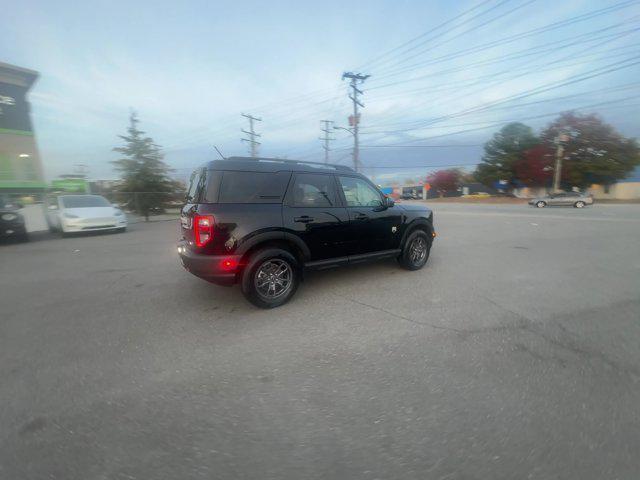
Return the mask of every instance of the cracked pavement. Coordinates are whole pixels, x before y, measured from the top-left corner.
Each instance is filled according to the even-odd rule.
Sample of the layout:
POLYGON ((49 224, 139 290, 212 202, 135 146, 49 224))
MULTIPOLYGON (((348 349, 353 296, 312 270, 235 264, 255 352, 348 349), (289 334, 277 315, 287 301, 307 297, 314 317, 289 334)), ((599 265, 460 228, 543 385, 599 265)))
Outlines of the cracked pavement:
POLYGON ((640 205, 598 205, 585 209, 534 209, 516 205, 434 204, 438 236, 426 269, 407 273, 391 261, 310 273, 292 301, 277 310, 259 311, 244 301, 238 289, 212 286, 182 271, 175 253, 176 222, 133 224, 129 233, 61 239, 42 234, 29 244, 0 246, 2 316, 0 322, 0 478, 53 479, 347 478, 352 479, 637 479, 640 464, 640 205))

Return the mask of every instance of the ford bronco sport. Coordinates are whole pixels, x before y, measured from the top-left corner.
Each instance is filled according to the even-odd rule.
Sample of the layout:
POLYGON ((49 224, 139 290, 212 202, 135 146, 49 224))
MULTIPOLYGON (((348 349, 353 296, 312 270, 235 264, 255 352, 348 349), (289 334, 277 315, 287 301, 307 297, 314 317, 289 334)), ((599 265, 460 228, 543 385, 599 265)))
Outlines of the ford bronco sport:
POLYGON ((304 269, 318 269, 395 256, 402 267, 412 271, 422 268, 427 261, 435 234, 432 211, 422 205, 397 205, 364 176, 345 166, 275 159, 232 157, 222 160, 212 161, 193 172, 180 219, 181 233, 178 250, 183 266, 194 275, 220 285, 240 284, 245 297, 257 307, 270 308, 284 304, 293 296, 302 278, 304 269))

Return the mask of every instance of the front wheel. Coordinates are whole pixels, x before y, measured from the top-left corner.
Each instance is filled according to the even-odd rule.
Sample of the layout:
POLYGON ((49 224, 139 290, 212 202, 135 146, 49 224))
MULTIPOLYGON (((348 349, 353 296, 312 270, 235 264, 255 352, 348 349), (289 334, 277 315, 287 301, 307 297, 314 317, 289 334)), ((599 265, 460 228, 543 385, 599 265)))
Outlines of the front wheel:
POLYGON ((584 208, 586 204, 582 201, 579 201, 574 204, 575 209, 576 208, 584 208))
POLYGON ((537 201, 539 202, 535 202, 537 203, 535 204, 537 208, 544 208, 546 206, 546 202, 542 201, 537 201))
POLYGON ((427 262, 430 252, 431 244, 428 236, 423 230, 417 230, 409 235, 405 243, 402 253, 398 258, 400 265, 407 270, 417 270, 422 268, 427 262))
POLYGON ((287 251, 279 248, 269 248, 264 250, 260 250, 252 255, 242 274, 241 285, 244 296, 257 307, 266 309, 278 307, 289 301, 297 289, 300 279, 299 265, 295 257, 287 251))

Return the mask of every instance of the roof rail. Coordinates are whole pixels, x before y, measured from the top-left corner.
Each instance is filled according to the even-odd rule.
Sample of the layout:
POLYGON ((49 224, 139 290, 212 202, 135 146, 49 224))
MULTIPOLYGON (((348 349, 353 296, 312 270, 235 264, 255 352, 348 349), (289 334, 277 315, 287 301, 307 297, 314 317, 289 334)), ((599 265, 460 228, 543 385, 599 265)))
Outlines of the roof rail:
POLYGON ((319 168, 323 168, 344 171, 353 171, 353 169, 344 165, 328 164, 319 162, 315 162, 296 160, 288 159, 272 158, 250 157, 228 157, 224 160, 231 161, 253 161, 257 162, 280 163, 292 165, 307 165, 319 168))

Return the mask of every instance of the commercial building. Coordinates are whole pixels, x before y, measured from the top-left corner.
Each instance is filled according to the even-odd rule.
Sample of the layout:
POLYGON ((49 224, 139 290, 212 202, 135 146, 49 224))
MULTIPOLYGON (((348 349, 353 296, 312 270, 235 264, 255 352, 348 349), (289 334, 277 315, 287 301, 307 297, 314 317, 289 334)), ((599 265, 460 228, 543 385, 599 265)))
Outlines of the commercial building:
POLYGON ((40 197, 46 187, 42 166, 36 143, 30 112, 30 105, 27 99, 27 94, 38 77, 38 72, 0 62, 0 195, 5 196, 9 195, 30 196, 40 197))
POLYGON ((630 175, 614 184, 610 185, 593 185, 587 190, 597 199, 635 200, 640 200, 640 167, 637 167, 630 175))

